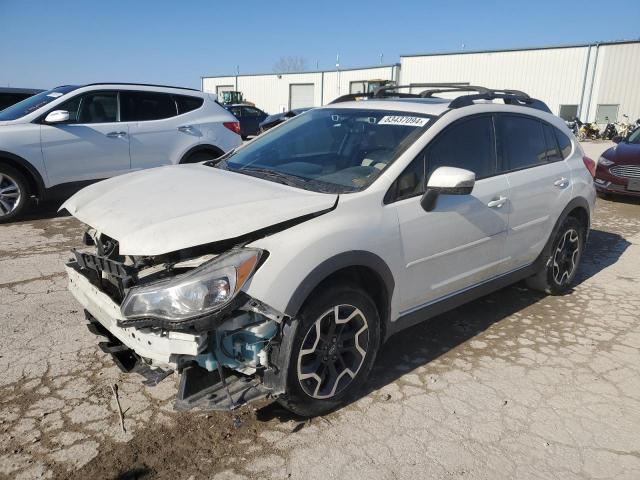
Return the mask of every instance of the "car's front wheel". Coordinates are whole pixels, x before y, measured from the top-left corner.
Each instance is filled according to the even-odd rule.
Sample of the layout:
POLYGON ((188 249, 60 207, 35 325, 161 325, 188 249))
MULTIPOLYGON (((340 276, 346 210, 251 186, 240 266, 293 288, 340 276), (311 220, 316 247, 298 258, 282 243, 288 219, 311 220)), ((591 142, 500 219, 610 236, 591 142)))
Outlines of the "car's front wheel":
POLYGON ((575 217, 569 216, 559 228, 553 241, 550 254, 543 268, 535 275, 527 280, 527 284, 530 288, 554 295, 558 295, 564 293, 574 281, 585 245, 586 233, 586 227, 575 217))
POLYGON ((29 196, 28 191, 28 185, 26 180, 22 174, 16 170, 8 166, 0 165, 0 223, 7 222, 16 218, 23 212, 27 205, 29 196))
POLYGON ((294 339, 287 379, 287 393, 278 400, 286 408, 301 416, 314 416, 326 413, 348 402, 366 379, 373 365, 380 341, 380 320, 375 304, 367 293, 358 287, 347 285, 337 285, 322 290, 313 295, 303 308, 298 318, 300 322, 294 339))

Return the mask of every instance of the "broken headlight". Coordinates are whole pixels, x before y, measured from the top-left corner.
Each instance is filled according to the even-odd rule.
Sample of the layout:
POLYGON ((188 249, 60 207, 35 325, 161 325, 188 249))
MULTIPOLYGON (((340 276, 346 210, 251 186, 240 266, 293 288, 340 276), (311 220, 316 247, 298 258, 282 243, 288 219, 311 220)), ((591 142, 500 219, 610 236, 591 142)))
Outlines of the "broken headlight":
POLYGON ((182 275, 144 286, 133 287, 126 296, 121 307, 122 314, 128 319, 149 317, 160 318, 172 321, 181 321, 200 316, 219 309, 231 301, 253 273, 263 252, 256 249, 237 249, 222 255, 182 275))

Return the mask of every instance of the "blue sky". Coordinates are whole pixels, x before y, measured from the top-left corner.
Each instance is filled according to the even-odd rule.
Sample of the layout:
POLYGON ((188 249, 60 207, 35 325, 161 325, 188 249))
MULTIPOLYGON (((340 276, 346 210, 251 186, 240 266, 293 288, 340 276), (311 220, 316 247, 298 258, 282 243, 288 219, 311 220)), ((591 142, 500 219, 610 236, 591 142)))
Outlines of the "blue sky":
POLYGON ((298 56, 306 59, 308 68, 334 68, 336 52, 340 52, 342 67, 376 65, 382 52, 385 63, 397 62, 399 54, 460 50, 463 44, 467 50, 560 44, 640 38, 640 0, 596 1, 448 1, 356 1, 341 0, 288 1, 140 0, 60 0, 56 1, 0 0, 0 85, 48 88, 56 85, 97 81, 127 81, 200 87, 200 76, 234 73, 238 65, 241 73, 270 72, 280 56, 298 56))

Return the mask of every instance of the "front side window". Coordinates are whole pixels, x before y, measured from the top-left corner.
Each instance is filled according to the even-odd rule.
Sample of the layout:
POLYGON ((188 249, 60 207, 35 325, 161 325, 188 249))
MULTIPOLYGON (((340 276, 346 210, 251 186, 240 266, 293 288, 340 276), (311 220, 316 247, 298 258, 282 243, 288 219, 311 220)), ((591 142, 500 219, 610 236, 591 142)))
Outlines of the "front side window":
POLYGON ((1 111, 0 112, 0 121, 7 121, 19 119, 41 108, 78 88, 77 86, 62 86, 37 94, 19 102, 1 111))
POLYGON ((629 135, 625 141, 627 143, 636 144, 640 144, 640 127, 632 131, 629 135))
POLYGON ((499 115, 497 124, 499 141, 502 146, 503 168, 505 171, 509 171, 532 167, 543 164, 547 162, 547 151, 541 122, 536 119, 523 116, 507 115, 499 115))
POLYGON ((117 121, 118 105, 116 92, 97 92, 84 95, 80 95, 75 97, 55 108, 55 110, 65 110, 69 112, 69 121, 66 123, 80 123, 84 124, 99 123, 109 123, 117 121))
POLYGON ((121 121, 147 121, 164 119, 177 115, 176 103, 173 99, 171 95, 167 94, 151 92, 128 92, 124 91, 120 93, 121 101, 121 107, 122 111, 121 116, 121 121))
POLYGON ((427 148, 426 168, 427 170, 427 179, 433 171, 442 166, 456 167, 473 171, 476 175, 476 179, 481 179, 493 175, 496 169, 495 144, 493 130, 493 124, 491 116, 485 115, 464 120, 454 123, 435 138, 427 148))
POLYGON ((410 145, 423 134, 433 118, 422 114, 381 110, 327 108, 311 110, 288 121, 280 127, 258 137, 220 162, 215 166, 312 190, 341 193, 358 191, 367 187, 410 145))

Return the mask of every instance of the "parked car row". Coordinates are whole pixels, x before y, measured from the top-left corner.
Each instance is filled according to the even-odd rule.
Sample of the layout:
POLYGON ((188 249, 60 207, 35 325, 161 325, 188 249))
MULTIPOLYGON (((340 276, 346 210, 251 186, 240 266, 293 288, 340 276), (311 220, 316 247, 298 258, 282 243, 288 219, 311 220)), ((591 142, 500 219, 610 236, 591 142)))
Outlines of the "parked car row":
POLYGON ((195 90, 162 86, 112 83, 98 83, 83 86, 67 85, 36 94, 0 112, 0 222, 11 220, 23 212, 31 198, 42 200, 62 198, 90 183, 125 173, 164 165, 197 162, 216 158, 241 144, 241 130, 237 119, 217 103, 215 96, 195 90))
MULTIPOLYGON (((523 278, 531 288, 558 295, 572 286, 586 243, 595 202, 594 175, 596 168, 562 120, 551 114, 546 105, 524 93, 450 84, 447 90, 461 94, 455 99, 438 98, 427 84, 422 94, 398 94, 399 86, 379 89, 362 102, 348 97, 297 116, 213 161, 136 172, 86 187, 62 206, 88 227, 84 239, 93 252, 77 252, 66 267, 70 290, 85 311, 91 331, 102 337, 101 348, 114 356, 123 369, 139 373, 155 384, 173 372, 180 372, 177 408, 227 409, 269 395, 294 412, 307 416, 322 414, 352 401, 370 372, 381 345, 396 332, 523 278)), ((127 109, 128 91, 120 91, 109 111, 118 119, 127 109)), ((65 118, 71 112, 59 102, 40 113, 65 118)), ((189 92, 171 90, 166 93, 175 99, 189 92)), ((114 132, 127 131, 117 121, 114 132)))

